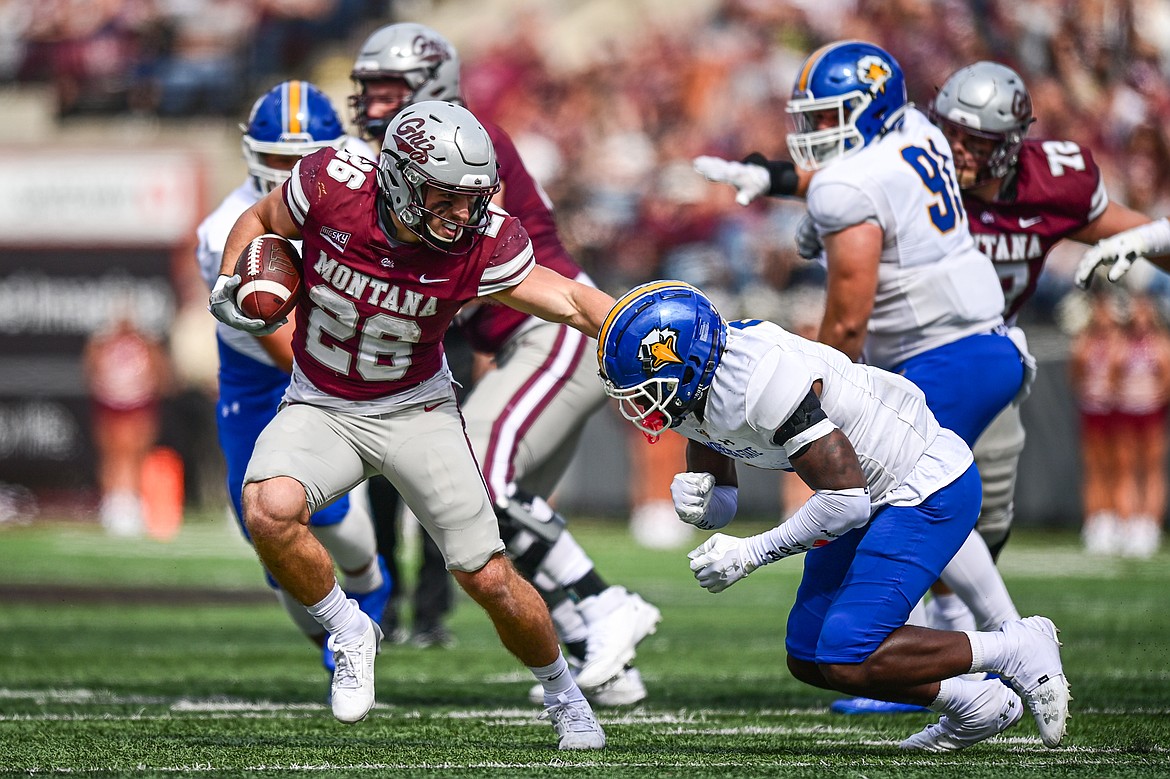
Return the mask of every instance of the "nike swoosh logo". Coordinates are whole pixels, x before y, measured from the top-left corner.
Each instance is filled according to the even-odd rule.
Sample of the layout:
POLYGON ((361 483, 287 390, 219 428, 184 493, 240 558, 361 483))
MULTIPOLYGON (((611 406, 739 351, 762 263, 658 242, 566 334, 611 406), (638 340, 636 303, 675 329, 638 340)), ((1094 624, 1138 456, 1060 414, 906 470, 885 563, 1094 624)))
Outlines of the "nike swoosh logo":
POLYGON ((1039 223, 1044 219, 1041 215, 1033 218, 1019 218, 1019 227, 1025 229, 1039 223))
POLYGON ((437 283, 449 281, 449 278, 428 278, 426 274, 422 274, 419 278, 420 283, 427 284, 433 283, 437 283))
POLYGON ((563 670, 558 672, 554 675, 550 677, 547 681, 551 682, 554 681, 564 674, 563 670))
POLYGON ((437 403, 430 405, 424 405, 423 408, 424 412, 430 412, 447 402, 447 400, 444 400, 437 403))

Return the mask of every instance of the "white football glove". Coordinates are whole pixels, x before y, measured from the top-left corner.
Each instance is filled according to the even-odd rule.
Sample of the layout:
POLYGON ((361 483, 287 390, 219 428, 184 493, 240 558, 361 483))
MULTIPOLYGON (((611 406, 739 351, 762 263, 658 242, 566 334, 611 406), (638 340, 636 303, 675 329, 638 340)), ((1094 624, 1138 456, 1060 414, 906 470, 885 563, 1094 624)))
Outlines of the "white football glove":
POLYGON ((823 253, 824 249, 812 218, 806 214, 798 226, 796 234, 796 242, 798 254, 806 260, 815 260, 823 253))
POLYGON ((232 327, 249 333, 256 336, 269 335, 281 327, 287 319, 267 325, 263 320, 247 317, 240 310, 236 302, 236 292, 241 282, 239 274, 230 276, 225 274, 218 277, 210 295, 208 309, 218 320, 232 327))
POLYGON ((745 539, 727 535, 717 532, 701 545, 689 553, 690 567, 700 585, 712 593, 719 593, 753 572, 758 566, 752 561, 746 551, 745 539))
POLYGON ((685 472, 676 474, 670 487, 671 494, 677 514, 682 521, 704 529, 712 529, 704 521, 715 484, 715 478, 711 473, 685 472))
POLYGON ((712 182, 729 184, 737 190, 736 202, 743 206, 750 204, 754 199, 768 192, 771 186, 771 174, 767 169, 759 165, 742 163, 709 156, 698 156, 693 161, 693 166, 696 171, 712 182))
POLYGON ((1074 273, 1074 282, 1082 289, 1088 288, 1095 270, 1098 266, 1110 268, 1107 277, 1110 282, 1117 282, 1129 269, 1135 260, 1145 255, 1148 250, 1143 240, 1131 231, 1125 231, 1100 241, 1085 252, 1074 273))

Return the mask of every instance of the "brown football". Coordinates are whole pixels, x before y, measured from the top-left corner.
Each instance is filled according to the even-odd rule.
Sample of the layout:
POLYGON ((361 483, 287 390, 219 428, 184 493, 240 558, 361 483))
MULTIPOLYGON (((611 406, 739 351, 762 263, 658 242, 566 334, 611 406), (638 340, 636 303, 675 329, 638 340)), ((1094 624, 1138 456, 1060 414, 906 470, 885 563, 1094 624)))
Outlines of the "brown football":
POLYGON ((301 258, 295 246, 286 238, 273 234, 264 234, 252 240, 237 260, 235 272, 242 279, 237 291, 236 302, 242 312, 247 316, 265 321, 270 324, 286 318, 296 305, 302 291, 301 258))

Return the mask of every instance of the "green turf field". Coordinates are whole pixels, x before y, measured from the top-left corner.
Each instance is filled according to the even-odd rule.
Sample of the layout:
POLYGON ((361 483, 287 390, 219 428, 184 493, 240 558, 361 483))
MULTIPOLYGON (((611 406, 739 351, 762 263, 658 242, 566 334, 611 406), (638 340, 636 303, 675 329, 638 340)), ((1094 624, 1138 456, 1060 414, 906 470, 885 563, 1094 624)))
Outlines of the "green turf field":
MULTIPOLYGON (((1170 553, 1142 562, 1094 559, 1081 554, 1074 534, 1018 533, 1000 565, 1023 614, 1046 613, 1063 629, 1065 667, 1075 696, 1068 738, 1061 749, 1045 750, 1029 717, 1000 737, 960 753, 941 756, 902 753, 896 743, 931 720, 929 715, 846 717, 828 712, 833 695, 795 683, 784 668, 783 625, 801 567, 798 558, 770 566, 719 596, 698 589, 686 565, 685 552, 642 551, 617 524, 577 522, 577 534, 608 577, 638 590, 663 610, 661 629, 639 647, 638 663, 652 695, 645 704, 623 710, 598 710, 610 743, 602 753, 557 753, 552 729, 525 700, 532 678, 498 644, 487 620, 464 596, 451 622, 460 644, 449 650, 385 646, 377 667, 378 705, 365 721, 350 727, 335 722, 324 702, 328 682, 317 652, 301 637, 262 585, 252 553, 223 519, 191 520, 177 540, 167 544, 109 539, 94 526, 59 523, 0 529, 0 775, 266 777, 456 776, 739 777, 1166 777, 1170 768, 1170 553)), ((757 533, 761 525, 732 528, 757 533)))

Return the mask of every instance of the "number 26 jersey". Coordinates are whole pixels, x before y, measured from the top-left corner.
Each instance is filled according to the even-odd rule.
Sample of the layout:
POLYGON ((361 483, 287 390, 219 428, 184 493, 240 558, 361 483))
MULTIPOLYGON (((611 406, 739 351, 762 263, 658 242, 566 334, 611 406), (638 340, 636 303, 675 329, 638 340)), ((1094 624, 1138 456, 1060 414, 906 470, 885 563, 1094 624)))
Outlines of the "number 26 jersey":
POLYGON ((286 399, 360 413, 383 413, 396 407, 448 397, 451 378, 443 355, 442 338, 459 308, 468 300, 496 293, 520 283, 535 267, 531 243, 519 221, 493 205, 485 233, 467 254, 451 255, 420 244, 403 244, 391 239, 380 224, 375 162, 331 147, 301 158, 282 191, 284 202, 302 231, 304 293, 297 306, 293 347, 295 366, 286 399))

